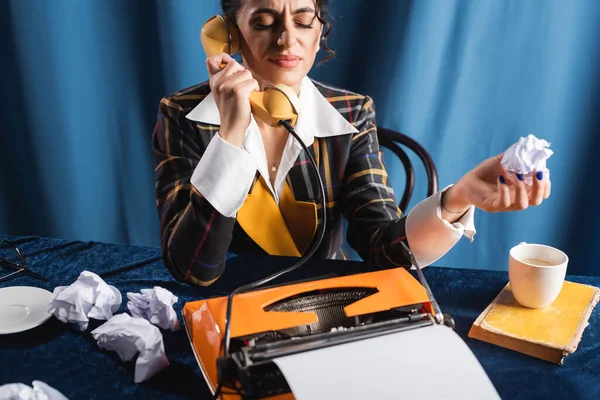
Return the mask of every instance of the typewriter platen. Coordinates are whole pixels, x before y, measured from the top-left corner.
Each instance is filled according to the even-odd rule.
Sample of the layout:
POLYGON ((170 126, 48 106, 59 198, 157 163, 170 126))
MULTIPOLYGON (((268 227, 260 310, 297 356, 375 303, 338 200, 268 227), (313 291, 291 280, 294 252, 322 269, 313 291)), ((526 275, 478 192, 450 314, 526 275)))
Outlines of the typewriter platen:
POLYGON ((274 287, 240 294, 234 297, 231 321, 231 340, 229 357, 222 357, 227 296, 187 303, 183 310, 185 326, 196 357, 208 385, 214 394, 218 383, 219 373, 223 375, 224 388, 221 399, 261 398, 277 400, 294 399, 289 386, 274 360, 278 357, 304 352, 406 330, 437 324, 454 325, 450 316, 442 315, 419 268, 417 270, 421 283, 404 268, 393 269, 311 281, 274 287))

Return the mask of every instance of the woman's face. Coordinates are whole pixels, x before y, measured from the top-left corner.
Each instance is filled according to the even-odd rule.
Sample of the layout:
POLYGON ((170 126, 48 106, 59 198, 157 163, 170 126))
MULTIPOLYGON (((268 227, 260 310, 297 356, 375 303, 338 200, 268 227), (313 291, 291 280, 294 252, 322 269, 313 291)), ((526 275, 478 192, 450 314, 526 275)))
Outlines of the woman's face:
POLYGON ((313 64, 318 51, 322 26, 316 17, 315 0, 245 0, 237 16, 237 24, 245 42, 242 46, 242 53, 246 67, 250 69, 262 88, 269 84, 284 84, 293 88, 298 93, 302 78, 307 75, 313 64))

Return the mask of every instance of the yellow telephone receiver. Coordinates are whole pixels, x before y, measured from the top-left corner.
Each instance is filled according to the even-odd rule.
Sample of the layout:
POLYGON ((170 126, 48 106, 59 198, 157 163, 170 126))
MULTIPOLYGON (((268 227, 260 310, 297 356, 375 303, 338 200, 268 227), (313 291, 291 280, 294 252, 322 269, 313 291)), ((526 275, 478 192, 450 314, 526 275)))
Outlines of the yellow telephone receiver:
MULTIPOLYGON (((250 96, 251 110, 254 115, 272 127, 276 127, 280 126, 280 121, 284 120, 295 126, 299 114, 301 110, 300 101, 292 89, 285 85, 281 84, 266 88, 264 92, 253 92, 250 96)), ((203 26, 201 32, 201 42, 205 52, 208 57, 216 54, 225 53, 233 55, 240 51, 242 38, 236 25, 227 17, 221 15, 217 15, 210 18, 203 26)))

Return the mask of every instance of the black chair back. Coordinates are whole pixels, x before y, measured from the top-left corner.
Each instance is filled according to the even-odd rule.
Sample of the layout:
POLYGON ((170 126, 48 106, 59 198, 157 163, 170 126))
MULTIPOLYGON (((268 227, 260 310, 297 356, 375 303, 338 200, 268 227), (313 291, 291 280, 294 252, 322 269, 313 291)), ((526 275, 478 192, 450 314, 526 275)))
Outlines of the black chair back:
POLYGON ((406 211, 414 190, 415 175, 413 166, 407 154, 400 146, 401 145, 408 148, 416 154, 424 165, 428 180, 427 189, 427 198, 438 191, 438 177, 436 168, 433 160, 425 148, 413 139, 399 132, 390 129, 378 127, 378 138, 380 146, 387 148, 397 155, 403 165, 406 176, 406 183, 403 195, 398 205, 403 214, 406 211))

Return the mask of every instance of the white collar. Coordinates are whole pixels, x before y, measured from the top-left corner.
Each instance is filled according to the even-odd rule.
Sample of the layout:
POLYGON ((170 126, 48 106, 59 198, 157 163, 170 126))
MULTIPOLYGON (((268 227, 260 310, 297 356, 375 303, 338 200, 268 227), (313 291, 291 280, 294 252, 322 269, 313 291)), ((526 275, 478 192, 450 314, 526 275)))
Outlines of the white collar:
MULTIPOLYGON (((305 77, 302 81, 299 98, 301 106, 301 110, 294 130, 308 148, 314 141, 314 137, 328 137, 346 134, 358 133, 357 129, 344 118, 336 108, 332 106, 326 98, 322 95, 309 78, 305 77)), ((270 184, 269 173, 264 147, 258 126, 253 115, 250 124, 246 132, 243 148, 254 157, 258 170, 265 180, 277 203, 282 193, 285 177, 293 165, 302 148, 290 135, 285 147, 275 181, 274 187, 270 184)), ((212 93, 209 93, 185 118, 205 124, 220 125, 220 116, 212 93)))
MULTIPOLYGON (((330 137, 345 134, 356 133, 359 131, 343 117, 318 90, 310 79, 306 75, 301 82, 301 88, 299 97, 301 105, 301 112, 298 118, 295 128, 296 132, 307 146, 311 145, 314 137, 330 137)), ((185 117, 197 122, 216 125, 220 125, 220 116, 212 92, 211 92, 189 113, 185 117)))

